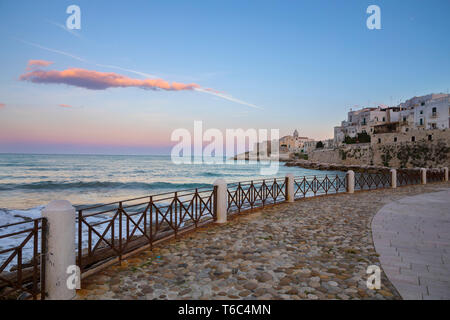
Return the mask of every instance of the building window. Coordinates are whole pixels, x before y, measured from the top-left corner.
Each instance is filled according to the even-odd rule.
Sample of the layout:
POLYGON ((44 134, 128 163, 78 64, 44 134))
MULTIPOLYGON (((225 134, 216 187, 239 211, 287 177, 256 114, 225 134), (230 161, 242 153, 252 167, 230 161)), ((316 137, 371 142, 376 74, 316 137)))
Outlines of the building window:
POLYGON ((421 102, 421 106, 424 106, 425 104, 425 102, 421 102))
POLYGON ((408 132, 409 130, 409 128, 405 128, 405 132, 408 132))
POLYGON ((432 109, 432 116, 435 117, 437 116, 437 109, 438 108, 434 107, 432 109))
POLYGON ((394 142, 397 142, 397 137, 394 137, 394 142))
POLYGON ((406 122, 406 117, 403 117, 403 121, 406 122))
POLYGON ((421 116, 423 114, 423 110, 421 110, 420 112, 421 116))
POLYGON ((411 139, 412 142, 415 142, 415 136, 412 136, 411 139))
POLYGON ((385 117, 384 118, 383 116, 382 121, 385 122, 385 117))
POLYGON ((423 125, 423 118, 420 118, 419 121, 419 125, 423 125))
POLYGON ((428 135, 428 141, 432 141, 432 135, 428 135))
POLYGON ((381 138, 378 138, 378 143, 381 143, 381 138))

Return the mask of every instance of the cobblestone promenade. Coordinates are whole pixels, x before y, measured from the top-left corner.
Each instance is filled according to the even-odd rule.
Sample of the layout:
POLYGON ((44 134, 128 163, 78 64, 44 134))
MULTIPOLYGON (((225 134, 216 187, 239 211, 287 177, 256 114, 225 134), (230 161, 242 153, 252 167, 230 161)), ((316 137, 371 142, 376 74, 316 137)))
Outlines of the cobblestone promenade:
POLYGON ((78 299, 345 299, 401 299, 400 295, 382 271, 381 290, 369 290, 366 285, 367 275, 366 270, 369 265, 380 265, 379 256, 374 247, 371 229, 372 218, 385 204, 409 196, 448 189, 450 185, 442 183, 397 188, 311 198, 290 204, 284 203, 240 216, 223 225, 214 225, 186 235, 177 240, 167 242, 152 251, 145 251, 123 262, 121 266, 112 266, 82 281, 83 289, 78 291, 78 299))

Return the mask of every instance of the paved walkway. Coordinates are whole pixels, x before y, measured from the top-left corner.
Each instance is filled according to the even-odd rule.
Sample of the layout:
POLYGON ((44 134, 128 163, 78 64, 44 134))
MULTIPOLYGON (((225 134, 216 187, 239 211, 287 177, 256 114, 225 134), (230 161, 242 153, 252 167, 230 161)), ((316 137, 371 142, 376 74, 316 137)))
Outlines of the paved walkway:
POLYGON ((82 281, 82 290, 78 291, 78 299, 345 299, 401 299, 399 294, 382 271, 380 290, 367 289, 367 266, 380 264, 372 239, 371 224, 373 216, 386 204, 408 196, 437 191, 450 185, 440 184, 431 184, 398 188, 394 190, 388 189, 320 197, 277 205, 248 214, 243 214, 224 225, 213 225, 188 234, 177 240, 166 242, 152 251, 146 251, 115 266, 110 267, 82 281))
POLYGON ((450 189, 446 187, 443 191, 406 197, 385 205, 375 216, 372 223, 372 229, 376 251, 380 254, 381 265, 390 280, 404 299, 450 299, 450 189))

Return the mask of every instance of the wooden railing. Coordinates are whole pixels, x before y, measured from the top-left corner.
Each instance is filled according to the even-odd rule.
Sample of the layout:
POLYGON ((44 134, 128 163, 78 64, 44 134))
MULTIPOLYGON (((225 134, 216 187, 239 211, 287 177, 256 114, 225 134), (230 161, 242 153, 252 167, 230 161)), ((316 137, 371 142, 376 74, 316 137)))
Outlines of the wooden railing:
POLYGON ((426 173, 426 177, 427 183, 439 182, 444 181, 445 177, 445 173, 443 169, 428 169, 426 173))
POLYGON ((334 175, 320 175, 310 176, 294 177, 294 198, 302 198, 320 195, 325 194, 329 194, 342 192, 346 192, 346 182, 347 180, 345 174, 338 174, 334 175))
POLYGON ((389 171, 385 171, 383 172, 370 173, 362 172, 363 173, 357 172, 355 174, 355 190, 367 190, 374 189, 387 188, 391 186, 391 175, 389 171))
POLYGON ((286 200, 286 177, 280 178, 266 179, 247 181, 228 184, 228 188, 227 192, 228 198, 227 212, 231 214, 258 207, 263 207, 268 204, 272 204, 286 200))
POLYGON ((15 243, 11 246, 6 245, 6 248, 0 250, 0 299, 25 299, 30 297, 36 300, 39 295, 41 299, 45 299, 45 264, 46 242, 46 233, 47 226, 45 218, 39 218, 28 221, 21 222, 0 226, 0 243, 4 244, 15 243))
POLYGON ((214 188, 177 191, 137 198, 91 207, 79 208, 77 220, 77 254, 78 264, 82 271, 108 259, 117 257, 121 259, 124 254, 144 245, 149 245, 151 249, 154 242, 165 237, 174 236, 188 229, 194 229, 207 222, 215 220, 215 209, 214 188))
POLYGON ((421 182, 421 173, 420 169, 398 169, 397 172, 397 185, 400 186, 409 185, 420 184, 421 182))

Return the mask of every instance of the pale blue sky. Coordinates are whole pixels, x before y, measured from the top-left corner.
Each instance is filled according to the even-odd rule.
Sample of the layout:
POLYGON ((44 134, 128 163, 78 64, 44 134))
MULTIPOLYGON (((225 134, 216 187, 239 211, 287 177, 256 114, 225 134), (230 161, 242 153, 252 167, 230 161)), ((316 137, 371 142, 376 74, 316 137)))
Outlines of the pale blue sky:
POLYGON ((0 2, 0 35, 2 46, 0 53, 0 103, 6 105, 0 109, 0 152, 95 152, 118 153, 166 153, 171 130, 181 127, 192 129, 193 120, 203 120, 206 128, 280 128, 283 135, 298 127, 301 135, 319 139, 332 138, 333 126, 338 125, 351 106, 374 106, 378 104, 395 104, 413 96, 436 92, 448 92, 450 85, 449 1, 343 1, 72 1, 8 1, 0 2), (257 109, 196 91, 157 91, 134 88, 112 88, 104 90, 92 90, 59 84, 38 84, 18 80, 30 58, 55 62, 45 70, 63 70, 71 67, 106 72, 115 72, 132 78, 143 79, 140 75, 99 65, 112 65, 153 75, 171 82, 195 83, 204 88, 213 88, 246 102, 263 108, 257 109), (81 30, 75 36, 57 25, 65 25, 67 5, 76 4, 81 8, 81 30), (366 29, 366 8, 372 4, 380 5, 382 30, 366 29), (30 43, 65 52, 86 60, 82 61, 28 44, 30 43), (109 129, 115 138, 120 129, 125 133, 112 144, 108 139, 109 129), (73 108, 60 108, 59 104, 68 104, 73 108))

